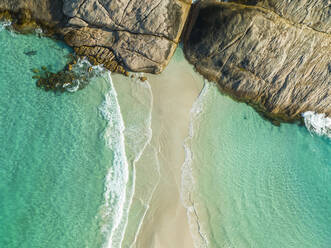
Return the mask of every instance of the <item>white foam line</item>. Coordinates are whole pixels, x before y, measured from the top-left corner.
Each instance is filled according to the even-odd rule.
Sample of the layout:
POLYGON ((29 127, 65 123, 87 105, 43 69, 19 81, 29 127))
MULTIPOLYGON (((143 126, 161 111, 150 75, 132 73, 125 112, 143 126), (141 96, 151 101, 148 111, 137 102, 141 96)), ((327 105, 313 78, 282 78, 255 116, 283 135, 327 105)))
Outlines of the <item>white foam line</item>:
MULTIPOLYGON (((153 96, 152 92, 151 87, 148 81, 145 81, 144 83, 136 81, 137 84, 138 82, 141 86, 149 88, 148 89, 151 97, 149 107, 150 110, 149 113, 147 121, 148 125, 147 139, 142 148, 137 155, 136 155, 132 165, 133 176, 132 181, 133 179, 132 188, 130 194, 129 204, 128 206, 132 206, 133 197, 135 190, 136 174, 135 163, 139 161, 147 146, 148 145, 150 144, 152 137, 153 132, 151 127, 152 123, 152 119, 153 101, 153 96)), ((127 212, 127 216, 126 221, 123 229, 126 230, 128 223, 128 215, 129 207, 128 207, 127 212)), ((122 233, 121 240, 120 244, 122 245, 124 238, 124 231, 122 233)), ((140 224, 139 227, 140 229, 140 224)))
MULTIPOLYGON (((160 169, 160 165, 159 160, 157 155, 156 155, 156 159, 158 175, 158 180, 153 188, 153 189, 149 198, 147 204, 143 205, 146 207, 143 215, 139 223, 138 228, 136 232, 135 237, 131 245, 130 244, 130 248, 134 247, 135 243, 136 244, 143 222, 150 207, 149 203, 150 203, 155 192, 159 184, 160 180, 160 174, 161 176, 160 169)), ((154 154, 156 154, 156 152, 154 148, 154 154)))
POLYGON ((316 134, 320 136, 326 136, 330 138, 331 138, 331 118, 327 117, 324 113, 317 113, 312 111, 308 111, 302 114, 302 115, 304 119, 305 125, 311 134, 316 134))
POLYGON ((108 146, 114 153, 114 159, 113 164, 109 170, 106 178, 105 191, 104 195, 105 199, 105 205, 106 213, 104 218, 110 218, 111 222, 106 224, 103 228, 103 231, 108 235, 108 239, 104 246, 105 247, 109 248, 113 247, 113 236, 115 231, 121 222, 123 215, 123 209, 126 199, 126 187, 128 180, 129 173, 128 168, 128 163, 125 150, 125 140, 124 133, 125 127, 117 97, 117 94, 113 84, 110 71, 107 73, 110 86, 110 91, 105 95, 105 100, 100 109, 104 117, 109 123, 105 133, 106 142, 108 146))
POLYGON ((192 198, 192 194, 195 189, 195 180, 194 180, 192 163, 193 161, 194 155, 191 149, 191 143, 194 136, 195 125, 198 124, 200 117, 203 112, 204 100, 209 91, 211 84, 208 82, 206 80, 204 86, 200 94, 197 99, 194 103, 190 112, 190 118, 189 133, 188 137, 184 140, 185 160, 182 166, 181 185, 181 199, 184 206, 187 210, 187 214, 189 222, 191 235, 193 239, 195 248, 203 248, 208 247, 208 240, 206 235, 202 229, 199 220, 197 212, 192 198))
MULTIPOLYGON (((147 81, 143 83, 138 80, 137 79, 135 83, 148 89, 150 95, 149 110, 148 117, 146 121, 147 125, 143 127, 147 127, 146 135, 147 139, 143 143, 141 146, 138 146, 138 150, 136 154, 134 152, 134 158, 132 162, 128 162, 126 155, 125 157, 127 165, 130 165, 132 169, 131 180, 131 186, 132 187, 128 188, 129 176, 130 176, 128 171, 128 177, 126 183, 126 187, 124 191, 126 197, 125 200, 121 206, 121 218, 118 218, 117 225, 113 227, 110 236, 109 240, 105 246, 106 248, 115 247, 122 247, 122 245, 124 238, 125 231, 127 227, 128 223, 128 218, 131 205, 132 205, 133 197, 135 190, 136 174, 136 170, 135 165, 137 161, 139 161, 146 148, 150 144, 152 137, 152 130, 151 126, 152 120, 152 116, 153 98, 152 91, 150 85, 147 81)), ((127 133, 123 129, 121 133, 126 137, 127 133)), ((111 86, 116 93, 113 83, 111 86)), ((138 232, 141 226, 140 223, 137 232, 138 232)), ((112 207, 108 205, 107 208, 112 207)), ((117 100, 117 94, 116 97, 117 100)))
MULTIPOLYGON (((151 128, 152 124, 152 120, 153 104, 154 100, 152 90, 150 85, 148 81, 142 82, 141 82, 139 78, 145 75, 142 73, 132 73, 133 76, 136 84, 138 84, 143 87, 147 88, 151 97, 149 109, 150 109, 148 119, 147 118, 148 126, 148 138, 146 142, 144 144, 141 150, 138 154, 133 163, 133 166, 134 164, 139 161, 147 146, 150 145, 152 138, 153 133, 151 128)), ((133 242, 130 244, 130 248, 134 246, 136 242, 140 232, 143 222, 144 219, 147 213, 150 206, 149 204, 159 183, 160 179, 160 166, 159 161, 157 155, 155 156, 156 160, 156 164, 158 175, 158 180, 153 188, 150 196, 148 200, 147 199, 147 204, 144 204, 145 208, 145 210, 142 217, 139 222, 138 228, 137 228, 133 242)), ((134 172, 134 181, 133 185, 134 187, 133 192, 135 192, 135 176, 136 174, 134 172)), ((130 201, 130 205, 132 204, 133 194, 130 201)), ((155 148, 151 148, 154 150, 154 154, 156 154, 155 148)), ((125 230, 128 223, 126 221, 125 230)), ((132 167, 135 171, 135 166, 132 167)), ((122 242, 124 238, 123 236, 122 240, 122 242)))

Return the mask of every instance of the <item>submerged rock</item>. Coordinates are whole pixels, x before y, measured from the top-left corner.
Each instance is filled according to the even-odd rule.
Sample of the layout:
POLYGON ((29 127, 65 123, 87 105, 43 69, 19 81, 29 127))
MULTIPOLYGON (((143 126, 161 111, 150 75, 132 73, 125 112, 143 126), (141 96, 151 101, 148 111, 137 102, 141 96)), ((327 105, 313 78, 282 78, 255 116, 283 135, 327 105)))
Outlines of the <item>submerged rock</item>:
POLYGON ((222 91, 229 93, 237 99, 248 103, 272 118, 288 121, 300 118, 302 113, 306 111, 325 112, 329 117, 331 113, 331 49, 330 18, 325 1, 319 0, 313 1, 280 1, 264 0, 246 5, 235 3, 222 3, 214 1, 207 1, 200 4, 193 10, 192 17, 185 40, 184 51, 187 59, 195 66, 196 70, 209 80, 217 82, 222 91), (305 8, 310 10, 304 14, 296 12, 294 6, 300 6, 299 10, 305 8))
POLYGON ((37 51, 28 51, 23 53, 28 56, 33 56, 37 54, 37 51))
POLYGON ((77 63, 69 63, 63 70, 56 73, 49 71, 44 65, 41 71, 35 69, 31 70, 36 74, 31 78, 35 79, 39 79, 36 82, 36 86, 42 88, 47 91, 51 90, 55 92, 63 92, 67 91, 72 92, 85 88, 88 84, 91 78, 92 78, 105 70, 103 67, 93 66, 88 60, 82 59, 78 59, 77 63))

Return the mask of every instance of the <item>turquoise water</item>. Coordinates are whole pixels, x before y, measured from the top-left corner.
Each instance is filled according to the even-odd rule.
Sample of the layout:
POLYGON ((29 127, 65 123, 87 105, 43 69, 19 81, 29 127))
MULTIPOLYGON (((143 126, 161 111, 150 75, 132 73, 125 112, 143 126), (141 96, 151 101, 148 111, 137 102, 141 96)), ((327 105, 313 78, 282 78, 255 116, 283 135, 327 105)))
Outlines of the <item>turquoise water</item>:
POLYGON ((92 84, 86 90, 71 94, 58 95, 50 92, 45 92, 37 88, 33 79, 31 69, 45 65, 50 66, 54 71, 62 69, 66 62, 66 55, 71 51, 62 44, 45 38, 39 38, 33 35, 26 36, 14 34, 3 30, 0 34, 0 45, 1 49, 0 62, 0 197, 0 247, 100 247, 104 239, 99 230, 102 222, 99 216, 100 207, 103 203, 104 181, 113 154, 105 145, 102 135, 107 123, 101 118, 98 107, 104 99, 104 95, 108 88, 107 83, 92 84), (28 56, 23 53, 34 50, 38 53, 34 56, 28 56))
MULTIPOLYGON (((34 35, 21 36, 0 27, 0 173, 0 247, 12 248, 21 247, 90 247, 129 247, 135 239, 159 176, 156 151, 149 143, 152 134, 151 125, 151 115, 153 98, 149 84, 117 76, 111 76, 97 67, 98 74, 85 89, 74 93, 57 94, 42 91, 35 86, 31 69, 46 65, 54 71, 60 70, 66 64, 67 56, 71 51, 62 43, 34 35), (144 168, 135 168, 135 164, 140 158, 144 168), (25 55, 30 51, 36 51, 35 55, 25 55)), ((186 156, 183 173, 183 203, 187 207, 197 247, 226 248, 291 248, 328 248, 331 243, 331 178, 330 139, 312 134, 303 126, 284 124, 279 128, 264 120, 251 108, 220 94, 214 85, 208 83, 193 107, 190 134, 185 143, 186 156)), ((323 116, 314 119, 315 115, 309 113, 306 124, 317 133, 328 132, 329 128, 318 128, 321 123, 328 126, 330 122, 323 122, 323 116)))
MULTIPOLYGON (((133 235, 137 230, 127 230, 128 217, 135 185, 134 163, 139 159, 151 137, 151 117, 152 97, 148 82, 143 84, 131 79, 123 84, 117 76, 117 82, 113 82, 110 74, 99 67, 94 67, 95 76, 86 88, 73 94, 68 92, 63 94, 43 91, 35 86, 32 69, 46 66, 55 72, 62 69, 66 64, 70 49, 60 42, 36 35, 20 35, 4 29, 2 24, 0 31, 0 44, 2 51, 0 55, 0 221, 0 247, 74 247, 120 247, 126 229, 126 235, 133 235)), ((79 62, 73 69, 82 74, 91 65, 84 60, 79 62)))
POLYGON ((125 194, 128 169, 125 165, 125 150, 121 140, 123 138, 121 116, 114 88, 106 73, 92 81, 86 89, 75 93, 57 94, 42 91, 35 86, 31 69, 46 65, 54 71, 62 69, 66 62, 69 49, 61 43, 45 38, 39 38, 35 35, 23 36, 4 30, 0 34, 0 44, 2 51, 0 58, 0 181, 0 247, 100 247, 110 242, 110 237, 123 215, 120 210, 126 198, 125 194), (24 52, 37 51, 36 55, 28 56, 24 52))
POLYGON ((280 248, 300 247, 307 248, 326 248, 331 246, 331 143, 329 138, 310 134, 304 126, 285 124, 277 127, 264 120, 251 108, 244 104, 235 102, 229 98, 219 93, 216 87, 208 83, 192 110, 192 119, 191 134, 186 143, 186 148, 190 148, 185 166, 192 169, 195 184, 191 194, 195 204, 191 204, 191 210, 191 218, 200 225, 196 230, 199 237, 201 246, 229 248, 280 248))

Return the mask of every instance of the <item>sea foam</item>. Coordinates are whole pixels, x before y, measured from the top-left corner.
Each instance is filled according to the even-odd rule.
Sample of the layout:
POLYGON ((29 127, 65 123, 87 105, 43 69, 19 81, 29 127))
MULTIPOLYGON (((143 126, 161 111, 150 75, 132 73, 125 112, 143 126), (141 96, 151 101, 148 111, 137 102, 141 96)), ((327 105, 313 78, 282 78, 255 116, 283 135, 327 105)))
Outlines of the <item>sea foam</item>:
POLYGON ((184 206, 187 210, 187 214, 189 222, 190 227, 190 231, 193 238, 195 248, 203 248, 208 247, 208 240, 205 233, 202 228, 196 209, 194 201, 192 196, 195 190, 195 181, 193 173, 193 164, 194 154, 192 150, 192 141, 194 137, 194 131, 198 128, 199 122, 203 113, 205 100, 212 85, 212 84, 206 81, 205 82, 204 86, 198 98, 194 103, 190 112, 190 120, 189 133, 188 137, 184 140, 185 160, 182 166, 181 191, 181 199, 184 206))
POLYGON ((309 131, 310 132, 316 134, 320 136, 326 136, 330 138, 331 138, 331 118, 329 118, 323 113, 317 113, 312 111, 308 111, 302 114, 302 115, 304 119, 305 125, 309 131))
MULTIPOLYGON (((128 163, 130 169, 129 174, 129 178, 126 191, 126 201, 123 207, 123 216, 119 225, 115 233, 117 241, 114 247, 122 247, 125 232, 127 228, 130 209, 132 205, 133 196, 135 192, 136 176, 136 171, 135 164, 139 161, 147 146, 150 142, 152 137, 152 130, 151 126, 152 120, 152 113, 153 97, 150 85, 148 81, 142 82, 139 79, 139 75, 143 76, 140 72, 140 74, 131 74, 136 79, 129 82, 130 93, 124 97, 131 98, 134 102, 134 106, 130 105, 126 111, 128 116, 125 120, 125 128, 124 133, 126 148, 126 155, 128 163)), ((137 231, 139 233, 139 226, 137 231)))
POLYGON ((73 84, 64 84, 63 87, 69 92, 75 92, 81 87, 82 87, 87 84, 90 80, 87 80, 95 77, 100 76, 107 70, 101 65, 93 65, 85 58, 81 59, 80 57, 77 61, 77 63, 73 65, 72 70, 77 75, 77 79, 73 80, 73 84), (92 68, 92 71, 89 70, 89 68, 92 68))
POLYGON ((106 177, 105 190, 104 196, 105 200, 103 219, 105 222, 102 231, 107 240, 104 247, 114 247, 114 234, 121 221, 123 214, 123 209, 126 199, 126 187, 128 180, 128 162, 126 157, 124 132, 125 128, 119 103, 118 104, 117 94, 112 81, 110 72, 107 72, 106 74, 110 87, 110 91, 105 95, 105 100, 101 106, 100 110, 104 118, 109 122, 104 135, 107 146, 114 152, 114 159, 106 177))
MULTIPOLYGON (((128 82, 130 93, 125 95, 126 99, 120 104, 117 93, 112 80, 110 73, 102 68, 95 68, 109 83, 110 91, 105 95, 105 100, 100 107, 100 111, 108 123, 104 136, 108 147, 113 151, 114 155, 113 161, 106 178, 104 195, 105 201, 103 208, 102 221, 104 224, 102 230, 105 239, 104 248, 110 248, 121 247, 124 239, 124 235, 127 229, 129 212, 132 204, 133 195, 135 191, 136 171, 135 164, 141 157, 151 140, 152 136, 151 121, 152 123, 152 108, 153 100, 151 88, 148 82, 143 83, 139 81, 133 82, 128 82), (124 104, 129 100, 136 103, 135 106, 124 104), (124 113, 122 113, 120 106, 124 107, 124 113)), ((84 64, 81 66, 89 65, 89 61, 83 61, 76 64, 84 64)))
POLYGON ((1 31, 7 28, 8 26, 9 28, 12 24, 12 22, 8 20, 3 20, 5 21, 1 21, 0 24, 0 31, 1 31))

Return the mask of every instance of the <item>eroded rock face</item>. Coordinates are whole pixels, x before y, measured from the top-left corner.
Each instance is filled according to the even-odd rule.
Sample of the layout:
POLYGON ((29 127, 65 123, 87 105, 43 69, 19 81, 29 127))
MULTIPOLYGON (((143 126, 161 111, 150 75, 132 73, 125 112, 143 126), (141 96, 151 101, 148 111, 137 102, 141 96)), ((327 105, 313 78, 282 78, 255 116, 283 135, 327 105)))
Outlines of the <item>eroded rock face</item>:
POLYGON ((152 0, 148 1, 132 0, 64 0, 63 11, 67 16, 73 18, 68 21, 72 27, 66 35, 65 39, 69 45, 76 47, 83 46, 97 46, 106 47, 112 49, 115 53, 130 70, 157 73, 162 71, 169 61, 177 45, 187 17, 190 6, 189 1, 177 0, 152 0))
POLYGON ((210 80, 217 82, 222 90, 229 93, 236 98, 247 102, 269 115, 269 117, 282 119, 287 121, 296 119, 305 111, 325 112, 329 117, 331 113, 331 45, 330 22, 328 21, 316 25, 316 20, 309 18, 318 16, 318 10, 322 21, 326 9, 319 9, 320 4, 328 2, 319 0, 313 1, 301 1, 297 0, 285 1, 281 4, 271 0, 259 1, 256 6, 231 3, 222 3, 211 1, 201 4, 194 10, 192 22, 186 38, 184 49, 187 58, 201 74, 210 80), (304 17, 300 23, 295 23, 298 16, 293 14, 294 8, 289 8, 285 11, 285 2, 290 6, 295 2, 300 5, 305 2, 314 2, 310 8, 312 12, 304 17), (264 7, 272 5, 276 8, 282 6, 276 12, 283 13, 283 17, 273 11, 264 7), (286 19, 288 14, 292 19, 286 19))

